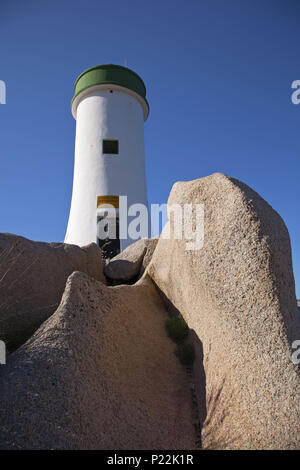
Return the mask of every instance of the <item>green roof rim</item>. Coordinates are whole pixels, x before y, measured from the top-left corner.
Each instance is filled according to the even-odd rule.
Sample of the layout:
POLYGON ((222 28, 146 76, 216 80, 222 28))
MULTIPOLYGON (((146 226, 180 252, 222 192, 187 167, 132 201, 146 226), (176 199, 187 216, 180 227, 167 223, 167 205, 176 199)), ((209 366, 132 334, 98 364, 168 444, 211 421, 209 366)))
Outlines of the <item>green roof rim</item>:
POLYGON ((71 109, 75 99, 83 92, 89 88, 102 84, 100 83, 92 85, 88 85, 81 89, 76 93, 76 87, 81 78, 85 75, 91 71, 104 69, 118 69, 127 72, 132 75, 136 78, 143 89, 143 93, 142 93, 131 87, 126 86, 125 83, 123 86, 121 81, 117 81, 111 80, 101 83, 103 84, 112 85, 116 85, 121 87, 126 88, 132 91, 142 98, 146 104, 148 111, 148 115, 150 109, 149 104, 146 98, 146 87, 144 82, 140 76, 135 72, 127 67, 111 64, 104 64, 100 65, 94 66, 83 71, 77 78, 74 85, 74 95, 71 101, 71 109))
POLYGON ((77 78, 74 84, 74 94, 75 92, 76 86, 79 80, 87 73, 94 70, 101 69, 109 68, 116 69, 125 70, 132 74, 141 82, 144 89, 144 99, 146 96, 146 87, 144 82, 142 78, 135 72, 127 67, 118 65, 110 64, 101 64, 103 65, 99 65, 91 67, 83 71, 77 78))
MULTIPOLYGON (((71 110, 74 101, 80 94, 89 88, 91 88, 91 86, 87 86, 81 90, 80 91, 80 92, 73 97, 71 103, 71 110)), ((150 108, 149 104, 146 98, 141 96, 139 93, 135 92, 135 93, 143 99, 147 107, 148 111, 147 115, 148 114, 149 116, 150 108)), ((110 80, 109 84, 114 85, 120 86, 121 87, 121 85, 119 85, 119 83, 111 81, 110 80)), ((127 87, 123 87, 123 88, 127 89, 125 88, 130 89, 127 87)), ((96 84, 95 86, 97 86, 96 84)), ((132 91, 134 91, 133 89, 132 91)))

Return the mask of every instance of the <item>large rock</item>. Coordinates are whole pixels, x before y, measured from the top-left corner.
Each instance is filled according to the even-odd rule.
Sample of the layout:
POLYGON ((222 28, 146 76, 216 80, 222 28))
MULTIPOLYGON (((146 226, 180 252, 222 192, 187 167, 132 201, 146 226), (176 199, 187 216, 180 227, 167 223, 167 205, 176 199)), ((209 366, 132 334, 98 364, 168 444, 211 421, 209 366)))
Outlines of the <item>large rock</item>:
POLYGON ((156 248, 158 241, 159 238, 157 237, 155 238, 147 239, 146 242, 146 251, 143 257, 143 258, 139 274, 139 276, 142 276, 150 262, 152 258, 154 252, 156 248))
POLYGON ((95 243, 81 248, 77 246, 60 243, 50 243, 34 242, 22 237, 10 234, 0 234, 0 340, 5 341, 9 349, 13 349, 24 342, 40 325, 46 319, 55 311, 60 301, 69 275, 76 270, 82 271, 99 280, 105 282, 102 263, 101 251, 95 243))
POLYGON ((192 402, 186 373, 174 354, 174 345, 166 334, 164 326, 166 315, 162 301, 151 281, 144 279, 133 286, 108 287, 82 273, 76 272, 70 276, 59 308, 39 329, 28 342, 8 357, 8 365, 0 367, 0 449, 189 449, 195 446, 195 431, 192 422, 192 402))
POLYGON ((186 251, 186 239, 178 240, 173 237, 173 220, 171 216, 171 239, 164 239, 168 226, 164 231, 157 246, 147 272, 168 299, 182 314, 194 332, 195 343, 197 350, 195 372, 198 376, 198 400, 202 403, 203 435, 203 448, 262 449, 291 449, 300 448, 300 389, 299 370, 291 361, 293 339, 300 339, 300 331, 296 305, 289 234, 282 219, 259 195, 244 184, 222 174, 216 174, 194 181, 175 183, 168 204, 204 204, 204 247, 197 251, 186 251))
POLYGON ((105 274, 109 279, 120 282, 126 282, 135 280, 142 275, 146 267, 150 261, 158 241, 157 237, 152 239, 141 239, 127 247, 126 249, 112 259, 105 267, 105 274))

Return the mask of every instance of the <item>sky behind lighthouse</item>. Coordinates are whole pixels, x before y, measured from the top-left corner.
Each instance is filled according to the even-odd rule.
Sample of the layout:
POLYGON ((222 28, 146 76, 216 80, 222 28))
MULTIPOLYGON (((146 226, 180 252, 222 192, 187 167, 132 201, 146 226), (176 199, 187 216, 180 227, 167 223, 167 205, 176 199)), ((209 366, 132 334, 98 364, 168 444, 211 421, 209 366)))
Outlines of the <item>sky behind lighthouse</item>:
POLYGON ((145 125, 146 165, 149 203, 165 203, 175 181, 195 179, 219 171, 240 179, 254 189, 276 209, 284 220, 290 232, 298 299, 300 295, 300 228, 299 205, 300 145, 300 106, 292 103, 292 82, 300 79, 299 55, 300 33, 300 0, 112 0, 108 2, 96 0, 55 0, 49 1, 27 0, 2 0, 0 6, 0 79, 6 83, 6 105, 0 105, 0 231, 15 233, 35 240, 63 242, 71 203, 74 154, 75 122, 69 109, 75 79, 86 68, 99 64, 111 63, 128 66, 139 74, 146 84, 150 115, 145 125))

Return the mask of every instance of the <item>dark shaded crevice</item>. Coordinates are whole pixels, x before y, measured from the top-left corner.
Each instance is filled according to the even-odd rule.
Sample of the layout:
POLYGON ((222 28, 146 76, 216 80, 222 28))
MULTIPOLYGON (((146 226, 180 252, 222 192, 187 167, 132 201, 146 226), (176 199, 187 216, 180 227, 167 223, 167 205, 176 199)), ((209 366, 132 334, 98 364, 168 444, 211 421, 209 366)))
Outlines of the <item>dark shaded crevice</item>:
MULTIPOLYGON (((206 379, 206 376, 204 366, 204 359, 203 346, 201 341, 196 333, 193 329, 189 329, 188 338, 194 347, 195 353, 195 359, 193 365, 184 367, 188 376, 190 392, 191 394, 193 418, 193 423, 195 430, 195 445, 196 449, 202 449, 202 431, 207 415, 206 379)), ((151 280, 163 302, 167 312, 170 316, 179 315, 181 314, 177 308, 161 289, 157 285, 152 278, 151 280)))
POLYGON ((132 285, 136 283, 140 278, 140 275, 138 274, 127 281, 115 279, 108 278, 110 277, 105 276, 107 284, 107 286, 111 286, 126 285, 132 285))

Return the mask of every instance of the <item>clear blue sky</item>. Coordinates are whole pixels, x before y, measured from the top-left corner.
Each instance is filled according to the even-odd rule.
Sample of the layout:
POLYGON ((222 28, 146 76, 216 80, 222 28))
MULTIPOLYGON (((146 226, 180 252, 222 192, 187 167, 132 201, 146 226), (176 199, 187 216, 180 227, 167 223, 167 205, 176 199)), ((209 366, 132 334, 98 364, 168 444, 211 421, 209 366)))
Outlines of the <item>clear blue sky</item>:
POLYGON ((291 103, 291 82, 300 78, 300 4, 299 0, 86 0, 11 0, 0 2, 0 79, 7 83, 7 105, 0 105, 0 231, 16 233, 35 240, 63 241, 71 199, 73 169, 75 124, 69 109, 74 80, 85 68, 102 63, 126 64, 145 80, 151 116, 145 126, 147 178, 150 203, 165 203, 174 181, 194 179, 220 170, 245 182, 261 194, 283 216, 291 235, 295 276, 300 298, 300 228, 299 205, 300 141, 300 107, 291 103))

